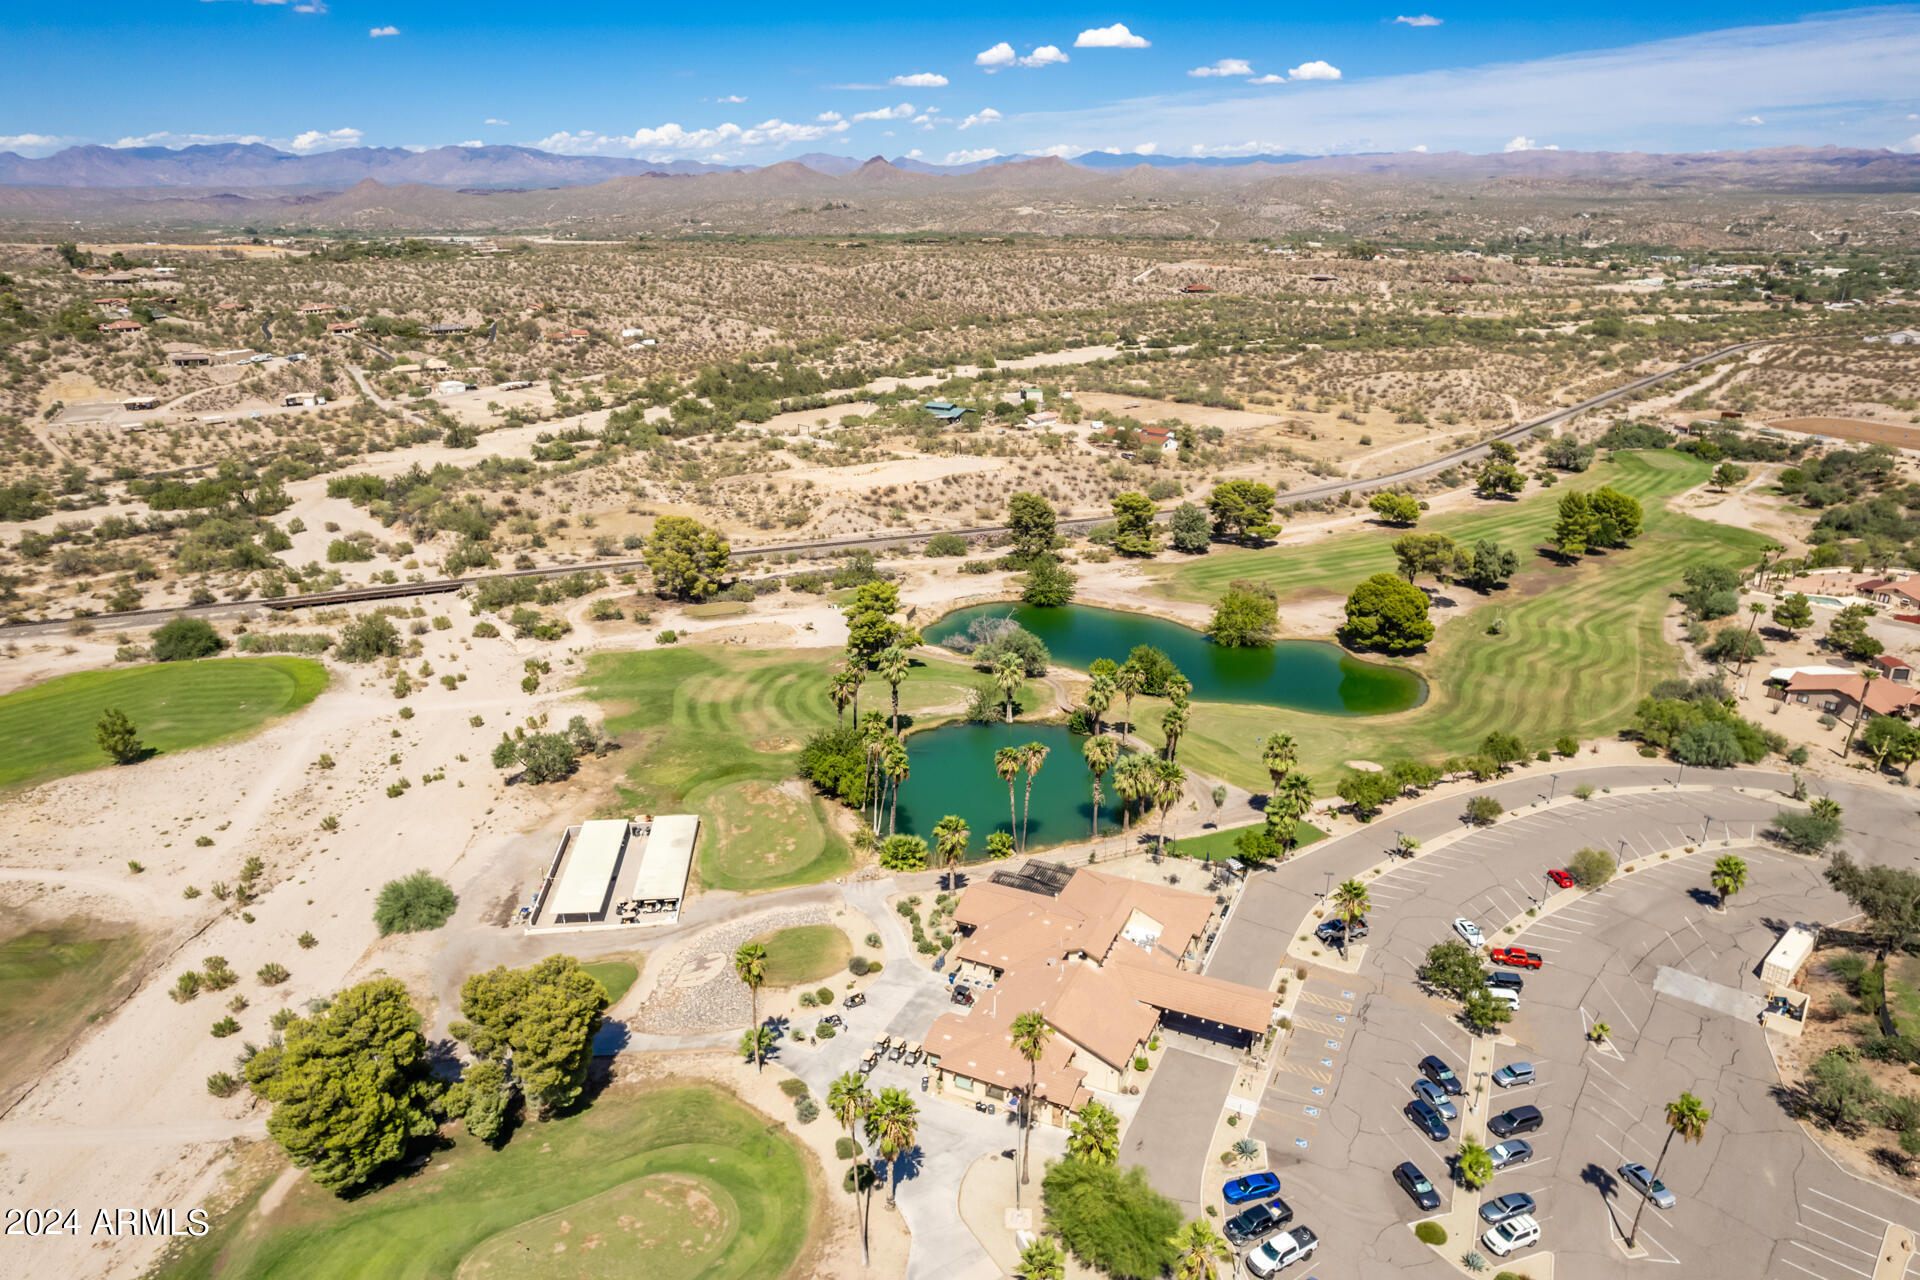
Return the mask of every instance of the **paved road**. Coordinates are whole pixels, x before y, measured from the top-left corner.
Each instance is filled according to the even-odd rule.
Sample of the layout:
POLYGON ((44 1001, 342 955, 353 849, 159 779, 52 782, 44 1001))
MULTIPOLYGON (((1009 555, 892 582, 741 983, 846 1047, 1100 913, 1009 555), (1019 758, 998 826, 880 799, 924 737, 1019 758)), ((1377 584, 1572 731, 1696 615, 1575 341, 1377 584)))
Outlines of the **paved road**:
MULTIPOLYGON (((1491 439, 1516 440, 1543 426, 1555 426, 1593 409, 1600 408, 1706 364, 1764 346, 1765 342, 1747 342, 1724 347, 1666 370, 1637 378, 1601 394, 1505 429, 1491 439)), ((1289 503, 1326 501, 1347 492, 1363 493, 1430 477, 1488 454, 1488 442, 1448 452, 1430 461, 1363 480, 1351 479, 1289 491, 1284 496, 1289 503)), ((1007 532, 1006 526, 994 525, 887 535, 858 536, 738 547, 740 554, 783 554, 910 545, 941 533, 956 533, 965 537, 996 537, 1007 532)), ((385 589, 383 596, 444 593, 475 584, 487 576, 557 576, 586 567, 614 573, 644 568, 643 558, 604 560, 517 573, 449 578, 385 589)), ((228 615, 259 607, 244 603, 221 602, 168 609, 137 610, 110 616, 114 622, 131 625, 150 625, 181 614, 228 615)), ((347 590, 298 597, 290 602, 300 607, 323 607, 372 597, 367 591, 347 590)), ((13 625, 9 633, 28 633, 63 626, 71 618, 13 625)), ((1060 520, 1062 531, 1082 531, 1105 521, 1106 517, 1060 520)))
MULTIPOLYGON (((1778 806, 1770 796, 1732 790, 1780 788, 1786 780, 1760 771, 1691 775, 1686 790, 1614 795, 1526 814, 1530 801, 1582 778, 1618 788, 1672 780, 1671 765, 1525 774, 1489 789, 1519 816, 1398 866, 1373 884, 1372 932, 1356 975, 1312 969, 1291 1035, 1254 1122, 1297 1214, 1324 1238, 1313 1269, 1320 1280, 1450 1271, 1405 1229, 1421 1215, 1386 1176, 1393 1163, 1414 1159, 1451 1201, 1449 1143, 1432 1144, 1401 1116, 1418 1057, 1433 1052, 1465 1071, 1470 1043, 1450 1004, 1421 990, 1414 970, 1459 914, 1493 929, 1551 891, 1540 875, 1579 847, 1602 844, 1642 855, 1699 840, 1711 819, 1711 846, 1737 850, 1753 866, 1750 884, 1724 916, 1710 910, 1702 856, 1657 864, 1555 911, 1526 934, 1549 963, 1532 975, 1498 1061, 1533 1060, 1541 1083, 1495 1102, 1535 1101, 1549 1117, 1531 1162, 1497 1176, 1489 1194, 1521 1189, 1536 1195, 1558 1279, 1625 1276, 1631 1268, 1609 1238, 1632 1211, 1613 1172, 1625 1158, 1652 1162, 1664 1131, 1661 1107, 1688 1088, 1715 1110, 1706 1143, 1674 1153, 1663 1176, 1681 1200, 1672 1213, 1650 1212, 1641 1234, 1652 1258, 1687 1275, 1803 1280, 1867 1280, 1886 1224, 1920 1227, 1920 1205, 1844 1173, 1782 1112, 1764 1033, 1751 1016, 1759 961, 1787 923, 1841 920, 1851 909, 1822 883, 1819 864, 1754 841, 1778 806), (1615 1056, 1585 1047, 1584 1031, 1596 1019, 1613 1024, 1615 1056)), ((1330 842, 1249 883, 1208 972, 1265 986, 1322 887, 1373 865, 1400 829, 1427 839, 1459 826, 1459 797, 1389 813, 1371 829, 1330 842)), ((1895 792, 1836 783, 1856 857, 1906 866, 1920 861, 1911 803, 1895 792)), ((1163 1090, 1186 1111, 1218 1115, 1227 1083, 1172 1055, 1156 1074, 1141 1115, 1163 1113, 1163 1090)), ((1213 1169, 1201 1159, 1154 1175, 1187 1202, 1213 1169)))

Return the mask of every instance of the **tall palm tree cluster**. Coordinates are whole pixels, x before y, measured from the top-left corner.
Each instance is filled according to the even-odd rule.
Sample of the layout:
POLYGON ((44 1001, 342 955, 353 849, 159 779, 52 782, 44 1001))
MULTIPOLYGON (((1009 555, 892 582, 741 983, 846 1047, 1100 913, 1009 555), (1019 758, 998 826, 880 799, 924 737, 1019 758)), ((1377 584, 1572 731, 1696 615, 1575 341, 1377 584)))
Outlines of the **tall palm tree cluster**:
POLYGON ((1265 813, 1266 827, 1284 853, 1292 850, 1298 839, 1298 822, 1310 811, 1314 797, 1312 778, 1297 770, 1297 746, 1289 734, 1275 733, 1266 738, 1263 744, 1262 764, 1270 776, 1271 784, 1265 813))
POLYGON ((996 751, 993 762, 996 773, 1008 788, 1011 826, 1015 852, 1025 852, 1033 781, 1043 767, 1051 749, 1038 741, 1018 746, 1003 747, 996 751), (1017 804, 1015 782, 1025 774, 1024 809, 1017 804))
POLYGON ((859 1154, 850 1174, 850 1189, 856 1198, 856 1208, 860 1219, 863 1261, 868 1260, 868 1230, 871 1190, 877 1180, 861 1146, 861 1134, 889 1167, 887 1204, 893 1207, 904 1156, 918 1146, 918 1108, 908 1091, 897 1088, 883 1088, 876 1097, 867 1087, 866 1078, 857 1072, 849 1072, 831 1082, 826 1103, 831 1114, 840 1123, 859 1154))

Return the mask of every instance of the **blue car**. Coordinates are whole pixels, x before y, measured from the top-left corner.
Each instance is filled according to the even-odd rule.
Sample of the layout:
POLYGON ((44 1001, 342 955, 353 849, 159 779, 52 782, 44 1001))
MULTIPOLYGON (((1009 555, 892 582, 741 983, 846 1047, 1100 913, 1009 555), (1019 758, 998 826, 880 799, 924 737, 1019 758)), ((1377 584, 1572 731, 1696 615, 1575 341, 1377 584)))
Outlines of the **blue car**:
POLYGON ((1437 1109, 1423 1098, 1416 1098, 1406 1105, 1404 1112, 1415 1125, 1433 1141, 1444 1141, 1450 1137, 1450 1130, 1437 1109))
POLYGON ((1223 1197, 1228 1205, 1237 1205, 1277 1195, 1281 1188, 1281 1182, 1277 1175, 1270 1172, 1262 1172, 1230 1180, 1223 1185, 1223 1197))

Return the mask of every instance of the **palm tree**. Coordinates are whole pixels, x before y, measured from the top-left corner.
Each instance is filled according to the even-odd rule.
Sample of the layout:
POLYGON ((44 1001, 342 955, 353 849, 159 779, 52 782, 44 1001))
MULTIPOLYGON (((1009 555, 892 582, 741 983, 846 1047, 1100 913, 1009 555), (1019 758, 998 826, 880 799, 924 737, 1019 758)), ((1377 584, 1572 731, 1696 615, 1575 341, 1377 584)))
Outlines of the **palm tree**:
POLYGON ((852 717, 857 725, 860 721, 859 704, 859 694, 866 678, 866 672, 863 665, 848 659, 842 673, 847 680, 852 717))
POLYGON ((992 670, 992 679, 1002 692, 1005 705, 1005 722, 1012 724, 1014 694, 1026 678, 1023 660, 1018 655, 1003 652, 995 661, 992 670))
POLYGON ((1176 701, 1169 704, 1163 715, 1162 726, 1165 743, 1165 759, 1174 760, 1177 752, 1177 744, 1190 718, 1189 706, 1183 701, 1176 701))
POLYGON ((1125 700, 1127 733, 1131 734, 1134 729, 1131 713, 1131 707, 1134 697, 1142 691, 1145 683, 1145 671, 1130 660, 1119 667, 1114 677, 1115 686, 1125 700))
POLYGON ((1172 810, 1183 796, 1186 779, 1185 771, 1171 760, 1156 761, 1152 774, 1153 786, 1151 797, 1160 809, 1161 817, 1155 856, 1163 855, 1167 820, 1172 810))
POLYGON ((1049 1237, 1042 1236, 1037 1238, 1021 1252, 1018 1273, 1026 1280, 1063 1280, 1065 1272, 1065 1257, 1049 1237))
POLYGON ((1610 1024, 1604 1021, 1596 1021, 1592 1026, 1589 1032, 1589 1039, 1596 1043, 1606 1040, 1610 1036, 1611 1030, 1610 1024))
POLYGON ((855 669, 845 669, 834 673, 829 683, 829 696, 836 708, 837 728, 844 728, 846 710, 850 704, 854 705, 856 724, 858 720, 857 706, 858 690, 864 677, 855 669))
POLYGON ((867 762, 867 773, 869 792, 873 800, 871 826, 878 830, 882 787, 881 763, 889 736, 884 718, 877 712, 869 712, 861 727, 867 762))
MULTIPOLYGON (((1658 1182, 1661 1169, 1672 1142, 1677 1135, 1689 1143, 1696 1143, 1702 1140, 1711 1115, 1700 1099, 1688 1092, 1683 1092, 1680 1097, 1667 1105, 1665 1115, 1669 1130, 1653 1170, 1653 1181, 1658 1182)), ((1628 1249, 1634 1248, 1640 1216, 1650 1196, 1644 1196, 1635 1213, 1626 1241, 1628 1249)))
POLYGON ((1020 772, 1023 764, 1023 756, 1020 748, 1004 747, 997 750, 994 757, 994 764, 997 774, 1007 785, 1009 793, 1010 823, 1010 833, 1018 833, 1018 815, 1015 798, 1014 781, 1020 772))
MULTIPOLYGON (((752 1005, 752 1019, 754 1028, 760 1028, 760 1020, 758 1016, 758 992, 767 980, 768 953, 764 945, 749 941, 738 948, 734 956, 734 965, 737 976, 748 988, 752 1005)), ((757 1070, 764 1070, 764 1046, 756 1040, 754 1047, 757 1070)))
MULTIPOLYGON (((1270 822, 1276 816, 1289 824, 1288 830, 1311 809, 1313 797, 1313 782, 1309 776, 1298 772, 1291 772, 1283 776, 1274 792, 1269 795, 1267 811, 1270 822)), ((1291 848, 1291 838, 1287 843, 1291 848)))
POLYGON ((887 1203, 890 1208, 895 1204, 899 1157, 917 1145, 917 1106, 905 1089, 885 1087, 874 1101, 866 1117, 865 1126, 868 1138, 875 1143, 878 1151, 889 1163, 889 1193, 887 1203))
POLYGON ((1277 791, 1282 778, 1295 767, 1297 760, 1297 746, 1289 734, 1275 733, 1267 736, 1263 745, 1262 764, 1270 776, 1272 789, 1277 791))
POLYGON ((1026 773, 1025 797, 1022 809, 1019 847, 1023 853, 1026 847, 1027 826, 1030 815, 1031 793, 1034 778, 1041 770, 1051 749, 1036 740, 1020 748, 1022 766, 1026 773))
POLYGON ((897 734, 899 730, 899 686, 907 676, 910 666, 910 660, 905 650, 896 643, 888 646, 877 656, 875 667, 882 679, 889 684, 891 691, 891 730, 897 734))
POLYGON ((1331 901, 1339 917, 1350 931, 1353 924, 1363 918, 1370 906, 1370 896, 1367 887, 1357 879, 1350 879, 1341 883, 1332 894, 1331 901))
POLYGON ((1490 1154, 1486 1147, 1475 1138, 1468 1136, 1463 1138, 1457 1154, 1456 1169, 1461 1181, 1470 1189, 1476 1190, 1486 1185, 1492 1178, 1494 1171, 1490 1154))
POLYGON ((1119 1117, 1111 1110, 1096 1100, 1087 1103, 1071 1123, 1067 1148, 1070 1158, 1093 1164, 1111 1165, 1117 1161, 1119 1117))
POLYGON ((1114 778, 1116 791, 1122 799, 1123 832, 1130 830, 1130 817, 1133 805, 1146 797, 1150 788, 1153 764, 1149 757, 1137 753, 1122 756, 1116 765, 1114 778))
POLYGON ((1849 730, 1842 754, 1844 760, 1850 753, 1851 745, 1864 717, 1867 698, 1870 693, 1871 684, 1879 674, 1877 670, 1869 668, 1862 672, 1863 687, 1857 707, 1855 719, 1849 730))
POLYGON ((1724 854, 1717 859, 1712 869, 1710 880, 1720 900, 1720 906, 1724 909, 1727 899, 1744 888, 1748 877, 1748 864, 1735 854, 1724 854))
POLYGON ((1087 706, 1092 716, 1091 732, 1096 738, 1102 734, 1102 718, 1110 706, 1116 691, 1114 680, 1112 676, 1103 673, 1094 675, 1086 698, 1087 706))
POLYGON ((1084 749, 1088 769, 1090 773, 1093 802, 1092 837, 1098 840, 1098 834, 1102 793, 1101 778, 1111 768, 1118 757, 1119 744, 1111 737, 1101 733, 1088 739, 1084 749))
POLYGON ((953 870, 964 858, 970 835, 969 825, 964 819, 956 815, 947 815, 934 825, 933 832, 937 854, 942 863, 948 870, 948 889, 954 888, 953 870))
POLYGON ((1206 1219, 1197 1219, 1185 1223, 1168 1242, 1176 1251, 1173 1269, 1176 1280, 1213 1280, 1216 1262, 1226 1262, 1230 1269, 1234 1259, 1234 1252, 1206 1219))
MULTIPOLYGON (((857 1072, 849 1071, 831 1083, 828 1093, 828 1106, 831 1113, 843 1127, 859 1154, 858 1128, 865 1120, 873 1104, 864 1076, 857 1072)), ((860 1216, 863 1260, 867 1258, 867 1228, 859 1176, 856 1172, 854 1179, 857 1212, 860 1216)), ((864 1161, 856 1161, 855 1169, 860 1168, 864 1161)))
POLYGON ((1823 796, 1810 801, 1809 811, 1814 816, 1838 821, 1843 811, 1838 802, 1827 796, 1823 796))
POLYGON ((894 834, 897 815, 898 788, 910 775, 910 757, 902 741, 896 737, 886 744, 883 765, 890 787, 891 795, 888 828, 888 835, 894 834))
MULTIPOLYGON (((1042 1058, 1053 1034, 1053 1029, 1041 1011, 1034 1010, 1017 1015, 1011 1025, 1011 1039, 1014 1050, 1029 1064, 1029 1088, 1022 1098, 1020 1111, 1022 1128, 1021 1171, 1019 1183, 1031 1181, 1027 1160, 1037 1084, 1037 1065, 1042 1058)), ((1016 1189, 1016 1208, 1018 1203, 1018 1183, 1016 1189)))

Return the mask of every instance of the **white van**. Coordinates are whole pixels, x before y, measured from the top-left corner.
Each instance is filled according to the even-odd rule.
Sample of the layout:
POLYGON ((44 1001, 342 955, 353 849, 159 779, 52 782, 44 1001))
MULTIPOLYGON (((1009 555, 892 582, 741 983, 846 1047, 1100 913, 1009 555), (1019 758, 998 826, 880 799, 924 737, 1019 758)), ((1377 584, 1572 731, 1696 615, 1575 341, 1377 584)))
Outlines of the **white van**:
POLYGON ((1508 1009, 1517 1011, 1520 1006, 1520 997, 1518 993, 1502 987, 1489 987, 1488 992, 1494 999, 1504 1004, 1508 1009))
POLYGON ((1540 1241, 1542 1233, 1539 1223, 1530 1215, 1524 1214, 1499 1223, 1483 1234, 1482 1241, 1489 1251, 1500 1257, 1505 1257, 1519 1250, 1531 1247, 1540 1241))

